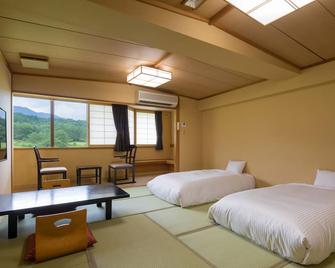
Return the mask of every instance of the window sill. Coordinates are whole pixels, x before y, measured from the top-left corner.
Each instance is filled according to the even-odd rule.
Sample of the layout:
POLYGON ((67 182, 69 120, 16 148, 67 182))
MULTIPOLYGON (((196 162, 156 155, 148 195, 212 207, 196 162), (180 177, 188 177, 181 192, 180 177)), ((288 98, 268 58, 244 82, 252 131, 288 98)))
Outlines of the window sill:
MULTIPOLYGON (((93 149, 114 149, 114 146, 89 146, 85 147, 38 147, 38 149, 43 150, 72 150, 93 149)), ((14 150, 33 150, 33 147, 28 147, 30 148, 14 148, 14 150)))
MULTIPOLYGON (((109 146, 101 145, 102 146, 96 145, 91 145, 93 146, 77 147, 39 147, 40 150, 71 150, 94 149, 113 149, 116 147, 113 145, 109 146)), ((155 145, 137 145, 138 148, 155 148, 155 145)), ((16 148, 14 146, 14 150, 33 150, 33 147, 29 147, 21 148, 20 147, 16 148)))

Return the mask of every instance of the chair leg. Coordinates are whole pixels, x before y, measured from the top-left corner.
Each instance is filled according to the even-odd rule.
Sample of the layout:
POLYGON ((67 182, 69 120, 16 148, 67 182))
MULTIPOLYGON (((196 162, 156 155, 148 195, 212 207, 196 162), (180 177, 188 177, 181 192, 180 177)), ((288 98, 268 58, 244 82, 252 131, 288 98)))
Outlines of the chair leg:
POLYGON ((114 181, 115 186, 117 183, 116 184, 117 176, 117 170, 115 167, 114 172, 114 179, 113 177, 114 181))
POLYGON ((111 174, 111 167, 108 167, 108 181, 111 182, 112 181, 111 174))
POLYGON ((42 175, 40 174, 38 174, 38 190, 41 190, 42 188, 42 175))
POLYGON ((136 182, 135 179, 135 166, 133 166, 132 171, 132 182, 135 183, 136 182))
POLYGON ((63 172, 63 179, 66 179, 67 177, 67 172, 63 172))

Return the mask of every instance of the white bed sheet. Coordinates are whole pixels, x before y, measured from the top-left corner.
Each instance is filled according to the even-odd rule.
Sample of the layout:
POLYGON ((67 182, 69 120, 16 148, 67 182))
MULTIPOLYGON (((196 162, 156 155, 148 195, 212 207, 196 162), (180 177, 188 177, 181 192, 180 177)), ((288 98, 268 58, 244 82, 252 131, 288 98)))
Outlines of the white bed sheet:
POLYGON ((199 170, 182 172, 178 172, 161 175, 148 182, 147 186, 152 193, 158 197, 168 202, 185 207, 216 201, 229 194, 245 190, 255 188, 255 182, 254 177, 248 174, 239 174, 219 169, 210 169, 208 170, 199 170))
POLYGON ((319 264, 333 252, 335 252, 335 188, 328 188, 305 184, 284 184, 276 186, 252 190, 233 194, 225 197, 210 207, 209 212, 209 217, 219 224, 234 231, 239 234, 248 238, 258 244, 292 261, 303 264, 319 264))

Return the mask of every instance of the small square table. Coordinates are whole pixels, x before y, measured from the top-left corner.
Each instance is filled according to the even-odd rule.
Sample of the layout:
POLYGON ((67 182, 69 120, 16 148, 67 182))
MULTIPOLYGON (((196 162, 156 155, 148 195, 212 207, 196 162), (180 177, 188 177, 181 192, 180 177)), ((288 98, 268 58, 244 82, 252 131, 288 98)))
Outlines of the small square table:
POLYGON ((101 184, 101 175, 102 167, 97 165, 82 165, 84 166, 79 166, 76 168, 77 178, 77 185, 81 186, 81 179, 86 178, 95 178, 96 182, 96 184, 101 184), (95 173, 93 174, 83 175, 81 172, 85 170, 94 170, 95 173))

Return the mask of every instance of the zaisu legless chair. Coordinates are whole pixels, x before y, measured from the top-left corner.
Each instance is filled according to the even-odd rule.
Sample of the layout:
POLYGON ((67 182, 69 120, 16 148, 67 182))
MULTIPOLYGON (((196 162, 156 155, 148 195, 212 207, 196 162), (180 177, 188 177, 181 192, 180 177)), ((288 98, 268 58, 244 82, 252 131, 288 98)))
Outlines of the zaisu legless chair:
POLYGON ((67 177, 67 168, 63 167, 50 167, 42 168, 42 163, 47 163, 58 162, 60 158, 41 158, 39 150, 35 145, 34 150, 35 154, 37 163, 37 168, 38 190, 41 190, 42 188, 46 188, 63 187, 70 186, 70 181, 66 179, 67 177), (43 183, 42 178, 42 176, 47 175, 53 175, 56 174, 61 174, 63 180, 60 180, 46 181, 45 184, 46 187, 42 187, 43 183))

